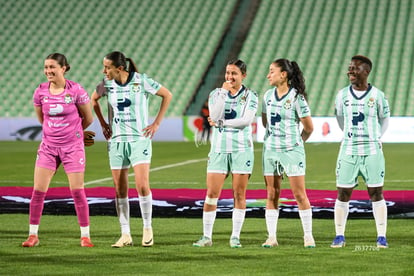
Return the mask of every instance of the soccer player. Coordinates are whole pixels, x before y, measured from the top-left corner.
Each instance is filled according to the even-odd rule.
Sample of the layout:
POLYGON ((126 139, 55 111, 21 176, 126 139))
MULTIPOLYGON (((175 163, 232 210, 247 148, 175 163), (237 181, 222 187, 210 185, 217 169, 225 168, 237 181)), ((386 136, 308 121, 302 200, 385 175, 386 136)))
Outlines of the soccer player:
POLYGON ((276 87, 267 91, 263 97, 262 110, 262 122, 266 130, 263 151, 263 172, 267 190, 267 198, 265 215, 268 237, 261 247, 270 248, 278 245, 276 236, 279 213, 278 206, 284 172, 289 179, 289 183, 299 208, 299 213, 304 233, 304 246, 308 248, 316 247, 312 232, 312 209, 306 193, 305 182, 306 161, 304 143, 310 136, 313 131, 313 124, 310 109, 306 100, 304 77, 297 63, 286 59, 278 59, 270 64, 267 77, 269 84, 276 87), (300 122, 303 127, 302 132, 299 127, 300 122))
POLYGON ((210 123, 213 127, 211 146, 207 168, 207 192, 203 209, 203 236, 192 245, 198 247, 211 246, 213 227, 216 216, 218 200, 226 178, 231 172, 234 200, 234 207, 232 215, 233 228, 230 240, 230 248, 241 248, 240 233, 244 222, 246 207, 246 192, 248 181, 253 169, 254 159, 251 124, 254 120, 257 110, 258 98, 256 93, 243 85, 242 81, 246 78, 246 64, 241 60, 232 60, 226 65, 225 80, 221 88, 217 88, 210 93, 209 98, 210 123))
POLYGON ((71 69, 65 56, 59 53, 54 53, 47 56, 44 62, 44 73, 49 81, 40 84, 34 93, 33 99, 35 111, 38 119, 42 126, 42 140, 38 148, 34 174, 34 188, 30 204, 30 226, 28 239, 22 243, 22 247, 31 247, 39 245, 38 231, 46 194, 52 178, 61 163, 67 175, 81 232, 81 247, 92 247, 89 230, 89 208, 84 189, 85 154, 83 138, 83 130, 92 123, 93 117, 89 103, 90 99, 87 93, 81 85, 65 78, 64 74, 71 69))
POLYGON ((103 61, 105 80, 101 82, 91 96, 92 105, 102 127, 104 136, 109 140, 109 158, 116 194, 115 204, 121 229, 121 238, 111 246, 117 248, 127 246, 131 246, 133 242, 130 231, 130 213, 128 193, 128 171, 132 165, 135 176, 135 184, 139 197, 139 201, 143 226, 142 246, 149 247, 153 245, 152 215, 152 195, 149 183, 149 172, 152 153, 152 146, 151 139, 158 129, 172 98, 171 92, 166 88, 143 73, 139 73, 135 64, 132 59, 126 58, 124 54, 117 50, 106 55, 103 61), (156 95, 162 98, 159 111, 154 121, 148 125, 148 100, 151 95, 156 95), (111 120, 108 124, 103 117, 99 101, 103 96, 107 96, 111 114, 111 120))
POLYGON ((388 248, 386 236, 387 218, 387 207, 383 195, 383 187, 385 171, 385 162, 380 139, 387 129, 390 115, 389 105, 384 93, 367 82, 369 74, 372 69, 372 63, 370 59, 364 56, 358 55, 351 58, 347 74, 351 85, 340 90, 336 96, 335 111, 338 123, 344 134, 337 161, 336 174, 336 184, 338 193, 334 211, 334 217, 336 236, 331 245, 334 248, 345 247, 344 231, 349 211, 349 202, 354 187, 358 186, 358 176, 362 176, 367 186, 368 193, 372 202, 372 206, 377 232, 377 248, 388 248))

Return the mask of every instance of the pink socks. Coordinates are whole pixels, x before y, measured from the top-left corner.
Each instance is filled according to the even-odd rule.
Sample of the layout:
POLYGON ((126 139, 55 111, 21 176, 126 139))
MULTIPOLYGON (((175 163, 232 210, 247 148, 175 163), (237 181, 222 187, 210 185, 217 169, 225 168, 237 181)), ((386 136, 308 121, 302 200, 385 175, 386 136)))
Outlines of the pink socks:
POLYGON ((89 208, 86 196, 85 191, 84 189, 74 189, 76 190, 71 190, 71 193, 74 200, 75 208, 78 219, 79 224, 82 228, 83 227, 89 226, 89 208))

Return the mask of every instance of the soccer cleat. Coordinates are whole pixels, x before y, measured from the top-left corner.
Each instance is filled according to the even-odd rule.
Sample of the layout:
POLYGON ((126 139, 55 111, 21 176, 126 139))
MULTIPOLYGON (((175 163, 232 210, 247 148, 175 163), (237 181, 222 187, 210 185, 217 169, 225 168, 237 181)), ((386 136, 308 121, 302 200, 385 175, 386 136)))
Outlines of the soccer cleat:
POLYGON ((383 236, 379 236, 377 239, 377 248, 388 248, 388 246, 387 239, 383 236))
POLYGON ((278 246, 278 241, 277 243, 276 237, 269 237, 262 245, 263 248, 272 248, 278 246))
POLYGON ((338 248, 345 247, 346 244, 345 239, 343 235, 337 235, 334 239, 330 247, 333 248, 338 248))
POLYGON ((197 241, 193 243, 193 246, 196 247, 203 247, 212 246, 212 240, 209 238, 205 236, 202 237, 197 241))
POLYGON ((240 242, 239 238, 233 236, 233 237, 230 238, 230 247, 233 248, 241 248, 242 246, 240 242))
POLYGON ((81 242, 80 240, 81 247, 94 247, 94 246, 91 241, 89 237, 81 237, 81 242))
POLYGON ((314 248, 316 247, 314 239, 312 236, 304 236, 304 247, 307 248, 314 248))
POLYGON ((37 235, 29 235, 29 236, 26 241, 25 240, 22 244, 23 247, 34 247, 39 245, 39 243, 40 243, 37 235))
POLYGON ((114 248, 119 248, 127 246, 131 246, 133 245, 132 236, 131 238, 130 234, 122 234, 118 241, 114 244, 110 245, 114 248))
POLYGON ((147 247, 151 247, 153 244, 153 233, 152 228, 144 228, 143 231, 142 246, 147 247))

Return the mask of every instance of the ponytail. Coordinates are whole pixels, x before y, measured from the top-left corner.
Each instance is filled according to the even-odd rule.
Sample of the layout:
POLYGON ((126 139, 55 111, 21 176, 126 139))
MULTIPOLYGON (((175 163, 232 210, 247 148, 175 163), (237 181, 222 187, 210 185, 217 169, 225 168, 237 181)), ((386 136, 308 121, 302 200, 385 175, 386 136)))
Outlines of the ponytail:
POLYGON ((131 58, 126 58, 124 54, 123 53, 118 51, 114 51, 106 55, 105 58, 112 61, 113 65, 118 68, 119 67, 121 66, 124 67, 124 70, 130 72, 138 72, 137 66, 135 64, 131 58), (127 68, 127 61, 129 62, 129 66, 127 68))
POLYGON ((138 70, 137 67, 134 62, 131 58, 126 58, 126 61, 130 62, 129 63, 128 72, 137 72, 138 74, 138 70))
POLYGON ((307 96, 304 77, 302 72, 299 66, 296 61, 290 61, 287 59, 278 59, 273 62, 277 67, 280 67, 282 72, 284 71, 287 72, 287 76, 288 82, 290 86, 296 89, 297 93, 305 97, 306 100, 307 96))
POLYGON ((303 74, 299 66, 296 61, 291 61, 292 69, 292 76, 290 80, 291 82, 292 87, 294 87, 297 91, 297 93, 303 95, 307 100, 307 94, 305 90, 306 89, 305 84, 305 82, 303 74))

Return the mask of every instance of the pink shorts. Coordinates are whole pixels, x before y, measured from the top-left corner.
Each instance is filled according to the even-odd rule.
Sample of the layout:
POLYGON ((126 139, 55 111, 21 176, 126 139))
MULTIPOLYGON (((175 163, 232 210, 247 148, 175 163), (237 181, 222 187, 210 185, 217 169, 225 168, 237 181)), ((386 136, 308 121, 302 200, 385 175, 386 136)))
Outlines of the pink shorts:
POLYGON ((47 145, 42 142, 39 146, 37 154, 36 166, 49 169, 56 171, 61 163, 62 163, 66 173, 85 172, 86 159, 83 141, 81 143, 73 144, 69 146, 57 147, 47 145))

